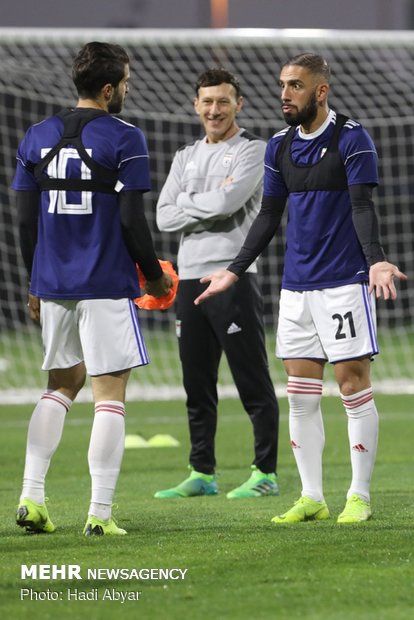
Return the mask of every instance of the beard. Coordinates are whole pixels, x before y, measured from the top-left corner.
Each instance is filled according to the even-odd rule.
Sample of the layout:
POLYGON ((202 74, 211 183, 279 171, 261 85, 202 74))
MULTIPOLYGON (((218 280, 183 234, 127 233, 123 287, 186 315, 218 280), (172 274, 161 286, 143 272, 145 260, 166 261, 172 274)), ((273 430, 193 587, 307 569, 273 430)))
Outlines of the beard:
POLYGON ((111 114, 116 114, 121 112, 122 110, 123 104, 123 100, 118 90, 115 90, 112 98, 108 104, 108 112, 111 114))
POLYGON ((301 111, 297 111, 295 115, 293 112, 283 113, 284 118, 286 122, 289 126, 296 126, 309 124, 313 122, 317 115, 317 102, 315 92, 310 97, 305 107, 301 111))

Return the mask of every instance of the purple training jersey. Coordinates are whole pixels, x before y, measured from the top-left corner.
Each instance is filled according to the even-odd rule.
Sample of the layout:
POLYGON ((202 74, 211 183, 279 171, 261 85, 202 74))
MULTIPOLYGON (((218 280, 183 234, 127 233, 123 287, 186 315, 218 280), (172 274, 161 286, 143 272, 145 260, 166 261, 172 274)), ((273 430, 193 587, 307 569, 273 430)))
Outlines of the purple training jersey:
MULTIPOLYGON (((265 159, 264 196, 288 196, 288 220, 286 232, 286 247, 282 287, 291 290, 310 290, 334 287, 368 280, 368 268, 352 220, 352 208, 348 191, 305 191, 289 193, 278 168, 277 159, 278 148, 288 130, 282 130, 268 142, 265 159)), ((363 184, 378 185, 378 166, 376 150, 372 140, 364 128, 358 123, 349 119, 340 132, 338 147, 345 170, 348 186, 363 184)), ((314 134, 303 134, 297 127, 291 146, 291 160, 296 166, 308 166, 317 162, 324 154, 330 143, 336 123, 336 114, 331 110, 325 122, 314 134)))
MULTIPOLYGON (((30 292, 38 297, 54 299, 131 298, 139 296, 139 290, 135 265, 128 252, 123 239, 119 213, 118 194, 99 192, 50 190, 41 192, 38 231, 38 240, 33 263, 30 292)), ((134 126, 108 114, 94 119, 87 123, 82 132, 82 142, 92 159, 106 168, 118 171, 117 192, 132 190, 148 191, 150 187, 148 151, 144 134, 134 126)), ((63 123, 59 117, 51 117, 29 128, 20 145, 17 154, 17 166, 12 188, 19 191, 39 191, 32 169, 62 137, 63 123)), ((47 167, 47 173, 50 178, 91 179, 91 172, 80 158, 77 150, 69 145, 60 150, 47 167)))

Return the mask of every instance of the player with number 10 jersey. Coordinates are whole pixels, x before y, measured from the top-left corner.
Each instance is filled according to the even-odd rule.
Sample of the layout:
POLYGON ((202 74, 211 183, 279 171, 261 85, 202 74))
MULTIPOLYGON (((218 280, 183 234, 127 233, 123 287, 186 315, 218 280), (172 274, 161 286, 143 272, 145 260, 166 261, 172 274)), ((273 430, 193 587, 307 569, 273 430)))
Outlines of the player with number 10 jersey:
MULTIPOLYGON (((135 298, 139 293, 136 271, 123 239, 119 215, 118 192, 134 190, 144 192, 150 189, 148 149, 143 133, 136 127, 111 115, 107 114, 90 120, 83 128, 81 139, 86 151, 93 160, 108 170, 118 171, 118 180, 114 193, 87 191, 42 191, 39 215, 38 240, 32 268, 30 294, 46 299, 76 299, 135 298)), ((56 115, 31 127, 20 144, 17 156, 18 163, 12 188, 22 191, 37 191, 38 187, 34 173, 34 167, 60 139, 63 131, 63 121, 56 115)), ((92 174, 75 149, 69 145, 60 150, 47 167, 46 173, 51 178, 88 179, 92 174)), ((86 113, 78 108, 77 114, 86 113)))

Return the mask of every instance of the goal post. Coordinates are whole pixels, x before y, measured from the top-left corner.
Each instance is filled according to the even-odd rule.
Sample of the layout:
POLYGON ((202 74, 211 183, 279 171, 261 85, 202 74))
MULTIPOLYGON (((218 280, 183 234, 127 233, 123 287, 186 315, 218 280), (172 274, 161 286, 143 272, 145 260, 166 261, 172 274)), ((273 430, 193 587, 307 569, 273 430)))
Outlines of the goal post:
MULTIPOLYGON (((398 283, 398 299, 394 302, 379 301, 377 309, 381 352, 372 367, 375 390, 391 391, 414 391, 414 343, 413 254, 414 222, 412 199, 414 191, 414 123, 412 74, 414 63, 414 33, 407 31, 368 32, 356 31, 234 29, 218 30, 124 30, 20 29, 0 28, 0 182, 1 200, 0 223, 0 273, 1 291, 0 332, 0 393, 3 400, 33 400, 45 384, 45 375, 40 369, 42 354, 39 329, 29 321, 26 311, 27 278, 19 252, 17 222, 11 185, 17 146, 27 127, 77 100, 70 76, 72 58, 81 45, 92 40, 115 42, 125 46, 131 58, 130 91, 121 117, 142 128, 149 145, 153 189, 145 197, 146 212, 160 258, 176 261, 178 236, 157 231, 155 223, 155 205, 176 149, 202 135, 202 129, 193 109, 194 84, 199 73, 208 67, 221 65, 235 73, 241 82, 245 103, 238 124, 266 139, 285 126, 280 107, 278 83, 279 66, 291 56, 303 51, 322 53, 331 64, 333 74, 330 103, 333 108, 362 122, 373 138, 379 152, 380 184, 375 193, 375 204, 380 217, 381 236, 387 257, 409 275, 408 283, 398 283)), ((150 365, 132 373, 128 398, 172 398, 183 394, 175 330, 174 309, 163 312, 139 312, 151 359, 150 365)), ((260 259, 260 272, 265 301, 265 316, 271 372, 276 385, 286 382, 282 365, 274 356, 275 327, 283 262, 284 237, 281 230, 260 259)), ((236 395, 230 374, 224 362, 220 377, 220 394, 236 395)), ((328 369, 327 378, 332 378, 332 371, 328 369)))

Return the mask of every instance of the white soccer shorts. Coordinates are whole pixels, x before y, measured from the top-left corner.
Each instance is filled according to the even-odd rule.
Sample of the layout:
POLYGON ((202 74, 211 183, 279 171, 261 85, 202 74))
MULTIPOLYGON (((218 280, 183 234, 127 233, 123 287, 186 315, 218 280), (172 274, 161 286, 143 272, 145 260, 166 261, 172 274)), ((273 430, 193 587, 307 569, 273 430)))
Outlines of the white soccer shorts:
POLYGON ((339 287, 308 291, 292 291, 284 289, 281 291, 276 350, 277 357, 284 359, 316 359, 327 360, 332 363, 378 354, 378 346, 376 330, 375 294, 368 295, 368 285, 364 282, 339 287))
POLYGON ((136 307, 132 299, 92 299, 88 300, 41 300, 41 320, 44 355, 43 370, 62 369, 71 367, 84 360, 88 374, 92 376, 111 373, 147 364, 149 359, 140 327, 136 307))

